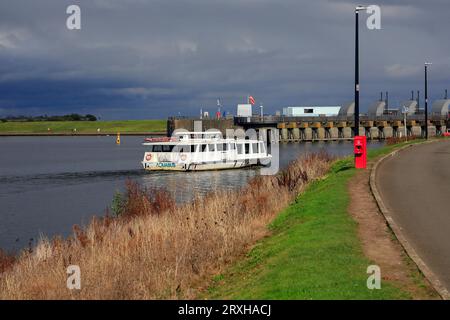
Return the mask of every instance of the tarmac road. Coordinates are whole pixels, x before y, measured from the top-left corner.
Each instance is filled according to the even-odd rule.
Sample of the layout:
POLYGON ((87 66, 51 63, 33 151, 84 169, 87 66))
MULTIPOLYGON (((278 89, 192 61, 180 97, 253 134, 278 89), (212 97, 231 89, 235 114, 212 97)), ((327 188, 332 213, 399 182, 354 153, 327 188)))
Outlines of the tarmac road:
POLYGON ((376 182, 383 201, 397 224, 402 230, 405 236, 420 257, 436 275, 449 292, 450 290, 450 140, 437 142, 415 146, 402 151, 382 162, 377 171, 376 182))

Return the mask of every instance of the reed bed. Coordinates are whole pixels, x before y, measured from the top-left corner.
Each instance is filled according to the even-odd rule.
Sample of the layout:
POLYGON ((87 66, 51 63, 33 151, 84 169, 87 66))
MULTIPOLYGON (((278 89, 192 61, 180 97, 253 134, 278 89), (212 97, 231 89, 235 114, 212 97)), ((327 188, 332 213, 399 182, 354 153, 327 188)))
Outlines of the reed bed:
POLYGON ((165 190, 145 189, 128 180, 126 191, 116 209, 117 216, 108 215, 102 218, 95 218, 85 227, 74 226, 73 236, 67 238, 41 239, 34 249, 23 251, 17 258, 0 254, 0 299, 192 299, 207 286, 212 276, 221 272, 231 263, 247 252, 256 241, 269 234, 267 226, 274 217, 300 194, 309 182, 324 176, 329 169, 332 159, 325 153, 306 155, 291 163, 287 169, 274 176, 258 176, 251 180, 247 186, 239 190, 213 192, 204 197, 198 197, 188 204, 177 204, 165 190), (66 285, 68 275, 66 271, 69 265, 79 265, 81 272, 81 290, 69 290, 66 285))

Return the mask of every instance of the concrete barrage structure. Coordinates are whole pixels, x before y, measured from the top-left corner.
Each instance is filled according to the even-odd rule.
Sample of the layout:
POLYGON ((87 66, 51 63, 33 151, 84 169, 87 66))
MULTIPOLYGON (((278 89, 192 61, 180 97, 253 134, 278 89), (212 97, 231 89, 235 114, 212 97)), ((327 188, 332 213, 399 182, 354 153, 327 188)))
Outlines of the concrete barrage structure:
MULTIPOLYGON (((227 129, 253 129, 267 140, 274 132, 281 142, 325 141, 342 140, 352 140, 354 135, 354 103, 350 103, 343 106, 335 116, 258 116, 236 117, 232 119, 191 119, 169 118, 167 132, 169 136, 175 129, 182 128, 192 131, 203 131, 214 128, 220 130, 225 135, 227 129)), ((366 115, 361 114, 358 135, 365 136, 370 140, 383 139, 393 137, 402 137, 406 134, 412 137, 424 137, 427 124, 429 136, 442 135, 449 125, 449 111, 450 99, 434 101, 431 113, 428 118, 429 123, 425 124, 424 115, 418 113, 417 101, 413 100, 405 101, 402 105, 409 108, 405 120, 402 112, 385 114, 386 102, 378 101, 372 105, 366 115)))

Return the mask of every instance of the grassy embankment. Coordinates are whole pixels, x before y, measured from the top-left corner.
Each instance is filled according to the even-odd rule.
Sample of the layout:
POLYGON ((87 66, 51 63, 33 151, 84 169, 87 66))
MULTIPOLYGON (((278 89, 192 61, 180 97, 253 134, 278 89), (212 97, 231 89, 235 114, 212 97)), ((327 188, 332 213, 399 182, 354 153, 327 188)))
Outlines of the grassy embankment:
POLYGON ((132 133, 139 133, 162 132, 166 132, 166 120, 127 120, 125 121, 52 121, 20 122, 10 122, 0 123, 0 134, 47 134, 51 133, 56 134, 72 134, 75 128, 78 134, 97 134, 97 130, 99 127, 101 134, 132 133))
MULTIPOLYGON (((374 264, 363 255, 362 247, 357 235, 357 224, 348 213, 349 195, 346 186, 357 170, 353 168, 353 159, 347 158, 335 162, 326 178, 314 182, 286 209, 270 224, 271 236, 259 242, 247 255, 244 259, 231 268, 225 273, 215 277, 215 283, 203 297, 208 298, 245 299, 408 299, 412 297, 393 281, 382 280, 382 290, 368 290, 366 284, 368 276, 366 272, 368 266, 374 264)), ((369 159, 374 159, 406 144, 402 143, 369 151, 369 159)))

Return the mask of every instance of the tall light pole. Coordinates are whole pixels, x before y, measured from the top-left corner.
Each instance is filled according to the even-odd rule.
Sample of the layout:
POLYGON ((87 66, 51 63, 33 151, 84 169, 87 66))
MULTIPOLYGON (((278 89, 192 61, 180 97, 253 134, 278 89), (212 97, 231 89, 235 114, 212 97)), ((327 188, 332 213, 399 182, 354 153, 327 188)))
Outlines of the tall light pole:
POLYGON ((431 65, 432 65, 432 63, 426 62, 425 65, 425 106, 425 138, 428 139, 428 66, 431 65))
POLYGON ((354 119, 354 136, 359 136, 359 93, 360 89, 359 78, 359 11, 368 9, 363 6, 357 6, 355 9, 355 87, 354 98, 355 102, 354 119))
POLYGON ((404 131, 406 142, 408 141, 407 132, 407 126, 406 122, 407 118, 406 119, 407 115, 408 111, 409 113, 409 108, 405 106, 404 107, 403 105, 402 112, 404 116, 404 131))

